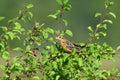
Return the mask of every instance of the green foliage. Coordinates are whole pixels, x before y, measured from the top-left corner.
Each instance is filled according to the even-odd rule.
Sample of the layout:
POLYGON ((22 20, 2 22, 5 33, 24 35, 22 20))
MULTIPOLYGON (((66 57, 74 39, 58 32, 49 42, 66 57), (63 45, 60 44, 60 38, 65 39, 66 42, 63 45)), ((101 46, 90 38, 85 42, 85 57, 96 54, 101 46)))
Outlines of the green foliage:
POLYGON ((57 11, 53 14, 48 15, 48 17, 55 19, 58 21, 58 28, 61 23, 62 21, 66 27, 68 24, 67 20, 63 19, 63 14, 66 10, 67 11, 71 10, 71 6, 68 2, 70 1, 68 0, 56 0, 60 6, 60 9, 59 10, 55 10, 57 11))
MULTIPOLYGON (((118 73, 118 69, 116 68, 111 69, 113 70, 99 70, 102 65, 103 58, 105 60, 113 60, 114 62, 114 56, 116 52, 116 51, 105 42, 104 43, 100 45, 99 42, 93 42, 101 37, 101 35, 105 37, 108 34, 104 31, 104 32, 101 30, 105 30, 108 28, 108 23, 113 24, 112 20, 106 18, 106 16, 111 16, 116 19, 116 15, 112 12, 109 12, 108 8, 112 6, 113 2, 106 0, 105 3, 105 13, 96 13, 95 15, 96 19, 97 17, 101 17, 101 18, 100 22, 96 25, 96 29, 94 30, 92 26, 89 26, 88 29, 90 31, 89 35, 90 35, 89 41, 86 45, 86 43, 78 43, 78 46, 82 46, 80 52, 76 52, 74 49, 72 53, 66 52, 56 43, 56 40, 54 40, 54 36, 57 35, 68 35, 72 37, 73 35, 72 31, 67 29, 61 31, 53 29, 49 27, 43 27, 44 25, 37 22, 36 21, 34 25, 31 29, 27 29, 27 30, 23 28, 21 23, 22 21, 26 23, 28 22, 26 21, 32 21, 33 14, 29 11, 33 6, 32 4, 26 5, 24 9, 19 11, 19 16, 8 21, 8 26, 1 26, 0 29, 3 33, 0 36, 0 56, 5 62, 5 64, 0 64, 0 70, 4 73, 0 74, 3 75, 0 79, 1 80, 100 80, 111 79, 111 78, 119 80, 120 78, 120 73, 118 73), (23 44, 24 48, 18 46, 14 48, 11 50, 9 50, 9 41, 13 41, 15 39, 21 40, 22 38, 19 36, 22 35, 23 39, 23 44), (14 52, 18 54, 20 53, 22 55, 11 57, 12 52, 14 52), (20 76, 25 76, 23 77, 20 76)), ((57 2, 61 7, 62 8, 58 10, 53 14, 51 14, 47 17, 50 17, 56 20, 57 20, 58 23, 57 28, 62 27, 62 22, 66 27, 68 24, 67 20, 63 19, 63 15, 64 11, 68 11, 71 9, 71 5, 69 4, 69 0, 56 0, 57 2)), ((5 19, 3 18, 5 17, 0 17, 0 21, 5 19)), ((120 46, 116 49, 119 50, 120 46)))
POLYGON ((108 24, 113 24, 112 20, 108 19, 106 19, 107 16, 111 16, 116 19, 116 15, 112 12, 109 11, 109 9, 113 4, 114 2, 107 0, 105 2, 105 11, 102 13, 97 13, 95 14, 95 18, 100 17, 101 17, 101 18, 100 22, 96 25, 96 29, 94 30, 93 31, 92 26, 89 26, 88 29, 90 31, 89 36, 90 34, 90 40, 89 38, 90 42, 91 42, 95 40, 100 38, 101 35, 105 37, 107 34, 107 33, 102 30, 106 30, 108 26, 108 24), (97 30, 102 29, 99 31, 97 30))
POLYGON ((0 16, 0 21, 5 19, 5 17, 0 16))

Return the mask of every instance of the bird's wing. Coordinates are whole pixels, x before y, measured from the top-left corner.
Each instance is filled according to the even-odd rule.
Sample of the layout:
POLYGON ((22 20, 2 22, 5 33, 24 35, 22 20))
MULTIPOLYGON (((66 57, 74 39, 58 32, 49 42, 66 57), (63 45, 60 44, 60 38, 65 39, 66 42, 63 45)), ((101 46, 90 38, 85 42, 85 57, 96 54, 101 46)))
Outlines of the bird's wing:
POLYGON ((66 41, 66 43, 67 45, 65 46, 71 50, 74 48, 75 48, 73 44, 69 41, 66 41))

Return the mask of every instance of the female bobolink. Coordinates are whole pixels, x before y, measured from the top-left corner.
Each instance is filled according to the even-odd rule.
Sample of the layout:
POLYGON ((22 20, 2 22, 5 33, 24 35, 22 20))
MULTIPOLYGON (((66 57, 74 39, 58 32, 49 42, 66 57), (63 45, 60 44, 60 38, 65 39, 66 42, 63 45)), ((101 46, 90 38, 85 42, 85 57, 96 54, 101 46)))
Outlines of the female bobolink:
POLYGON ((75 48, 76 50, 76 52, 80 52, 80 49, 81 47, 72 43, 66 39, 62 36, 57 36, 56 38, 60 43, 64 50, 68 52, 72 52, 75 48))

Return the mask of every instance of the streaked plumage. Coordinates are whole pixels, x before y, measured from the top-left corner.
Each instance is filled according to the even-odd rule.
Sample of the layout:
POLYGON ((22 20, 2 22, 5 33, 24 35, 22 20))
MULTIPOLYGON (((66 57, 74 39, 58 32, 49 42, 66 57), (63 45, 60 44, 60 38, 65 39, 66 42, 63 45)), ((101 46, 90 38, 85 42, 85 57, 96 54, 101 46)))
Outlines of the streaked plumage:
POLYGON ((76 52, 80 52, 80 46, 74 44, 66 39, 62 36, 57 36, 56 38, 60 43, 64 50, 68 52, 72 52, 75 48, 76 50, 76 52))

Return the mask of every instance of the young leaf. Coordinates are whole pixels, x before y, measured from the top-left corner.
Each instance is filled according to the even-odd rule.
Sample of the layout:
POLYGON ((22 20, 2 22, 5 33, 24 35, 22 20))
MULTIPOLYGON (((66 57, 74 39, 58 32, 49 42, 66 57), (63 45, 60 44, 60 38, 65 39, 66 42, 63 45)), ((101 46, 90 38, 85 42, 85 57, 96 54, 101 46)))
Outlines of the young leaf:
POLYGON ((48 38, 48 33, 44 31, 43 34, 43 36, 45 39, 48 38))
POLYGON ((14 29, 18 29, 17 30, 21 29, 21 24, 17 22, 16 21, 14 29))
POLYGON ((6 51, 5 50, 2 54, 2 58, 7 59, 9 58, 9 53, 6 51))
POLYGON ((9 35, 10 39, 13 40, 15 36, 16 35, 12 32, 8 32, 5 34, 9 35))
POLYGON ((112 24, 114 23, 110 20, 106 19, 102 22, 106 23, 105 22, 112 24))
POLYGON ((119 71, 117 67, 113 67, 111 71, 113 73, 117 73, 119 71))
POLYGON ((29 44, 27 47, 26 45, 26 52, 29 52, 31 48, 29 44))
POLYGON ((57 69, 58 68, 57 63, 58 62, 54 61, 52 63, 54 69, 57 69))
POLYGON ((60 76, 58 75, 57 75, 55 80, 59 80, 60 76))
POLYGON ((15 63, 21 58, 17 56, 13 58, 13 62, 15 63))
POLYGON ((78 64, 79 66, 83 66, 83 62, 82 58, 79 58, 78 60, 78 64))
POLYGON ((116 19, 116 15, 112 12, 109 12, 109 16, 110 15, 114 18, 116 19))
POLYGON ((96 28, 97 26, 97 28, 101 28, 101 24, 97 24, 96 28))
POLYGON ((35 80, 39 80, 41 79, 37 76, 34 76, 33 79, 35 80))
POLYGON ((102 27, 105 29, 107 29, 107 24, 102 24, 102 27))
POLYGON ((104 32, 98 32, 101 34, 105 37, 107 34, 104 32))
POLYGON ((117 50, 120 50, 120 46, 119 47, 118 45, 117 50))
POLYGON ((69 0, 63 0, 64 4, 67 4, 69 0))
POLYGON ((101 13, 97 13, 96 12, 95 17, 98 17, 102 15, 101 13))
POLYGON ((47 16, 55 19, 58 17, 55 15, 51 14, 47 16))
POLYGON ((63 4, 62 0, 55 0, 59 3, 58 4, 62 5, 63 4))
POLYGON ((33 4, 30 4, 26 6, 28 9, 32 8, 33 6, 33 4))
POLYGON ((67 20, 63 19, 63 21, 66 27, 68 24, 67 20))
POLYGON ((0 65, 0 70, 5 70, 6 69, 4 65, 0 65))
POLYGON ((0 21, 1 21, 6 18, 1 16, 0 17, 0 21))
POLYGON ((68 30, 66 30, 65 33, 72 37, 73 36, 72 31, 68 30))
POLYGON ((46 49, 50 49, 51 47, 50 46, 46 46, 46 49))
POLYGON ((70 4, 66 4, 68 5, 65 5, 64 10, 68 11, 71 10, 72 6, 70 4))
POLYGON ((59 10, 57 10, 54 15, 56 15, 56 16, 62 12, 59 10))
POLYGON ((28 12, 28 13, 30 17, 30 20, 33 16, 32 12, 28 12))
POLYGON ((92 32, 93 32, 93 30, 91 26, 88 26, 88 30, 92 32))
POLYGON ((32 69, 33 67, 35 69, 38 63, 37 61, 34 61, 32 65, 32 69))
POLYGON ((54 34, 54 30, 51 28, 47 28, 46 31, 52 34, 54 34))
POLYGON ((12 50, 16 51, 22 51, 23 49, 19 47, 17 47, 12 50))
POLYGON ((0 27, 3 31, 7 31, 9 29, 5 26, 0 26, 0 27))

